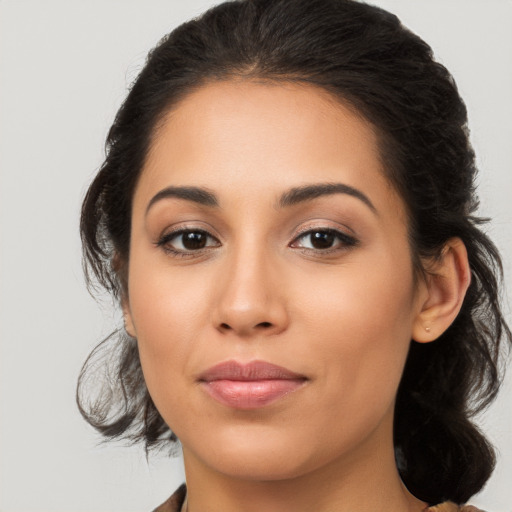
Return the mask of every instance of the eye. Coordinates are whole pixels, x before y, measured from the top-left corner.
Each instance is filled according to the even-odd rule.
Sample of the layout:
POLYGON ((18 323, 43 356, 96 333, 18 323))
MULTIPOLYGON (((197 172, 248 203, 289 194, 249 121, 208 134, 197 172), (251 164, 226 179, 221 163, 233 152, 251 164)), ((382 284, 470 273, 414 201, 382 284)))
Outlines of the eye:
POLYGON ((355 246, 358 242, 355 238, 335 229, 329 228, 324 228, 320 229, 312 229, 303 233, 292 242, 291 247, 298 248, 302 248, 315 251, 322 251, 327 252, 339 249, 355 246))
POLYGON ((182 229, 164 235, 157 241, 156 245, 163 248, 170 253, 183 254, 195 252, 211 247, 216 247, 220 245, 220 242, 206 231, 198 229, 182 229))

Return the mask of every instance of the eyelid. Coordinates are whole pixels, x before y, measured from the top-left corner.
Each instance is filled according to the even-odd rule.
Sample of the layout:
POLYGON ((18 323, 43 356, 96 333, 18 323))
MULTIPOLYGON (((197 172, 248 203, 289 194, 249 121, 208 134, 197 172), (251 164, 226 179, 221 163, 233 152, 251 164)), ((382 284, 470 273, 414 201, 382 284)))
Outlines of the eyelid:
POLYGON ((294 229, 295 233, 293 236, 294 239, 312 231, 332 231, 351 238, 357 239, 359 237, 354 230, 347 225, 325 219, 320 218, 316 219, 311 219, 303 223, 301 227, 294 229))
POLYGON ((161 239, 165 237, 191 231, 198 232, 202 232, 207 234, 213 238, 219 241, 221 238, 216 229, 214 229, 212 225, 203 221, 197 220, 185 220, 183 221, 177 222, 171 225, 166 226, 159 231, 160 234, 155 234, 156 238, 155 244, 161 239))

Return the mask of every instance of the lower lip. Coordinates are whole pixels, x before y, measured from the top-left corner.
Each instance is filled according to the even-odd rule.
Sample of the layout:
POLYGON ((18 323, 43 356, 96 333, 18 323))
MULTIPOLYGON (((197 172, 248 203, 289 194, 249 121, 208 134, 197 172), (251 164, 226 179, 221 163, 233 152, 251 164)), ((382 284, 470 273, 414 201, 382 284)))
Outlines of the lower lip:
POLYGON ((242 409, 256 409, 267 405, 287 395, 303 386, 305 381, 302 379, 271 379, 267 380, 244 381, 224 380, 219 380, 203 382, 203 386, 210 396, 222 404, 233 408, 242 409))

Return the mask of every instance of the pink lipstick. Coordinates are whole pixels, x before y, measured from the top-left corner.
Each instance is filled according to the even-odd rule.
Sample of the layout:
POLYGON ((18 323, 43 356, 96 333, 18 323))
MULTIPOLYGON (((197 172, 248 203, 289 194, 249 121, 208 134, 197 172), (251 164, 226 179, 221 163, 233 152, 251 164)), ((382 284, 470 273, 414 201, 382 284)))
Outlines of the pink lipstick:
POLYGON ((255 361, 245 364, 231 360, 216 365, 201 374, 199 380, 206 392, 213 398, 222 404, 233 408, 244 409, 256 409, 269 404, 302 387, 307 380, 305 376, 296 373, 279 366, 263 361, 255 361))

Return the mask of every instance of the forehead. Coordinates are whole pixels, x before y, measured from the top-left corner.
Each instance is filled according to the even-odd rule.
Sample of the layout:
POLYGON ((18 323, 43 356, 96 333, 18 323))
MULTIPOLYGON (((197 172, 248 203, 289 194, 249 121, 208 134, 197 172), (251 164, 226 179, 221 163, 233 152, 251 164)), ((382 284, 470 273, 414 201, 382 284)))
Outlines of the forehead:
POLYGON ((364 187, 368 194, 382 196, 376 200, 400 202, 385 176, 378 148, 378 137, 372 125, 348 105, 344 104, 323 89, 311 85, 282 82, 261 82, 236 80, 210 83, 189 94, 167 114, 155 132, 136 195, 148 197, 152 193, 170 185, 198 185, 224 192, 232 190, 249 195, 275 195, 289 187, 318 182, 342 182, 358 188, 364 187))
POLYGON ((274 160, 288 150, 297 151, 304 142, 311 141, 302 152, 315 157, 315 146, 321 151, 325 151, 327 144, 334 145, 340 150, 352 148, 352 154, 365 154, 378 159, 377 137, 372 125, 347 104, 343 104, 324 89, 307 84, 299 83, 244 80, 229 80, 209 83, 186 96, 164 117, 154 135, 150 153, 159 152, 161 143, 168 149, 172 139, 177 137, 180 143, 186 142, 192 146, 180 146, 183 156, 186 149, 199 149, 207 144, 215 144, 219 151, 226 145, 237 146, 242 151, 259 150, 263 158, 265 149, 274 150, 274 160), (321 138, 324 142, 322 149, 317 145, 321 138))

